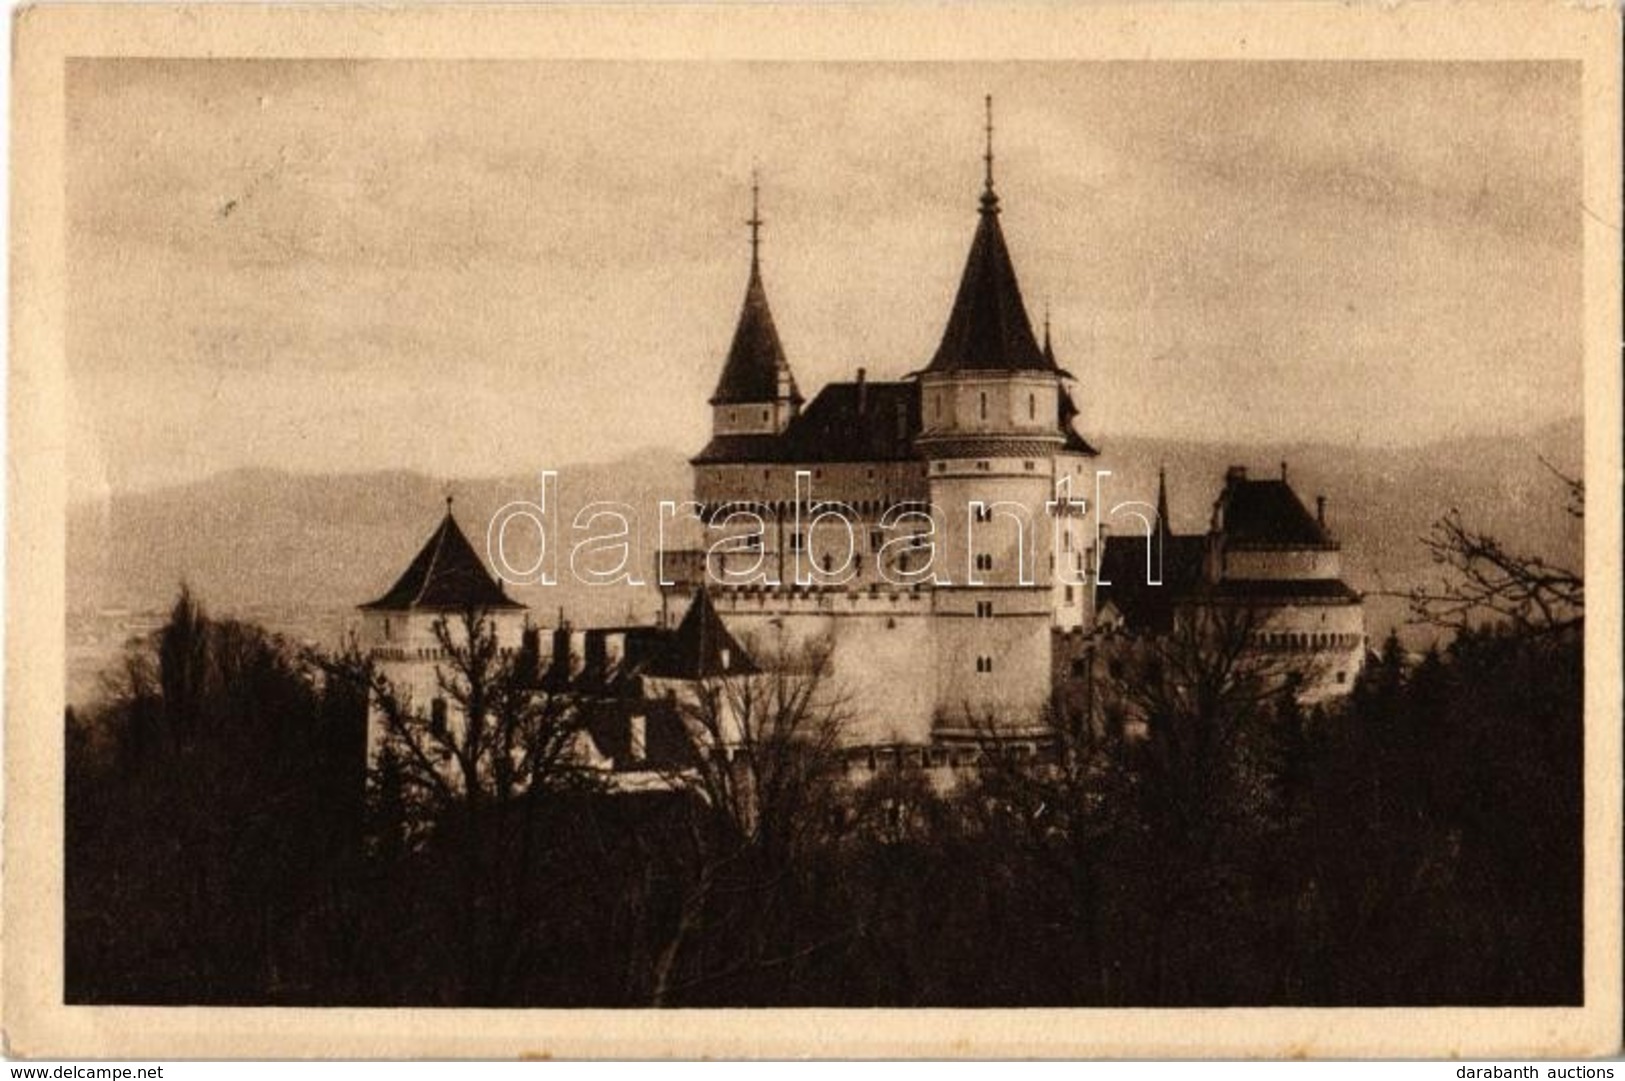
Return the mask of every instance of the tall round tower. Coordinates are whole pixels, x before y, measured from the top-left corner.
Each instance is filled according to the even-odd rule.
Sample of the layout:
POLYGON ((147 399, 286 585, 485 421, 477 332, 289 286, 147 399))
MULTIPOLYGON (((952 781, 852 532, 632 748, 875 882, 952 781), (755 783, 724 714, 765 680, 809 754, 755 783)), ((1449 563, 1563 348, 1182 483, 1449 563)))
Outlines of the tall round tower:
POLYGON ((937 739, 1022 735, 1042 731, 1053 679, 1051 630, 1054 617, 1054 528, 1048 504, 1055 498, 1057 459, 1069 442, 1062 426, 1062 374, 1035 338, 999 222, 1000 204, 993 184, 990 98, 986 173, 975 236, 942 341, 930 365, 919 375, 923 427, 916 444, 927 462, 930 496, 939 516, 937 568, 948 584, 935 590, 937 739))

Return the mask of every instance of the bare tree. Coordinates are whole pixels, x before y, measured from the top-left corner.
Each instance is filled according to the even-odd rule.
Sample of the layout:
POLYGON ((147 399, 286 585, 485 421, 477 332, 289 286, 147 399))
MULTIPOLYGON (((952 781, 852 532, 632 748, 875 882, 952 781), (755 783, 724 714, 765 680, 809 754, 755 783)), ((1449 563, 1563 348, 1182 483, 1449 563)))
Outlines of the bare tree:
POLYGON ((1128 866, 1143 888, 1147 906, 1145 970, 1139 978, 1157 1003, 1171 1005, 1200 998, 1202 931, 1242 899, 1249 862, 1269 831, 1276 784, 1270 752, 1277 739, 1277 704, 1316 672, 1314 656, 1273 650, 1261 645, 1260 632, 1269 617, 1267 608, 1199 593, 1182 606, 1168 635, 1124 641, 1104 665, 1106 709, 1143 731, 1119 742, 1127 776, 1118 777, 1118 793, 1133 808, 1125 822, 1115 825, 1118 838, 1137 838, 1138 853, 1128 866))
MULTIPOLYGON (((1522 632, 1551 633, 1577 626, 1583 621, 1584 587, 1583 574, 1534 555, 1512 551, 1493 535, 1468 525, 1458 509, 1451 508, 1422 539, 1434 563, 1446 571, 1445 579, 1434 585, 1416 587, 1409 597, 1416 620, 1457 632, 1485 620, 1504 622, 1522 632)), ((1543 461, 1565 489, 1568 516, 1578 521, 1584 518, 1584 483, 1557 470, 1543 461)))
POLYGON ((725 964, 709 965, 692 946, 722 918, 716 910, 725 905, 731 913, 748 912, 764 921, 790 907, 791 879, 825 829, 841 777, 840 737, 847 718, 845 696, 832 686, 829 648, 816 642, 798 651, 753 655, 765 662, 758 670, 700 678, 679 706, 696 753, 689 767, 669 773, 669 780, 689 797, 686 830, 692 858, 691 876, 683 889, 674 926, 652 960, 648 999, 653 1006, 671 1005, 681 994, 748 973, 783 968, 830 944, 828 940, 773 946, 774 935, 736 925, 739 940, 725 964))
POLYGON ((484 611, 470 609, 437 620, 432 629, 446 664, 436 668, 436 686, 447 705, 443 716, 412 701, 386 674, 371 666, 366 674, 383 727, 382 750, 392 759, 393 781, 403 787, 408 802, 433 819, 457 808, 473 815, 486 806, 503 804, 524 793, 588 782, 589 776, 573 754, 584 720, 568 691, 543 690, 534 677, 535 661, 521 650, 504 651, 499 644, 494 623, 484 611))

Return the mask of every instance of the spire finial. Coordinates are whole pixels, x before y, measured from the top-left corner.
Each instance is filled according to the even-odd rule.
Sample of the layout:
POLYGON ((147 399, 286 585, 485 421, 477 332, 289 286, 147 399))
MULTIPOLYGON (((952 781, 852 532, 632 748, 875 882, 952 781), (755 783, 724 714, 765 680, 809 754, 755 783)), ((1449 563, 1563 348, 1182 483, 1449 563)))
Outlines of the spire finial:
POLYGON ((454 498, 451 492, 448 490, 445 496, 446 512, 448 516, 452 513, 452 509, 454 498))
POLYGON ((757 170, 752 169, 752 213, 746 224, 751 228, 751 256, 753 269, 757 266, 759 259, 760 235, 760 228, 763 222, 760 216, 759 205, 759 176, 757 170))
POLYGON ((992 108, 992 97, 989 93, 985 98, 986 123, 985 121, 986 147, 984 156, 985 168, 985 188, 987 192, 992 193, 994 188, 993 179, 993 131, 992 108))
POLYGON ((985 135, 986 139, 984 157, 985 170, 984 191, 980 200, 983 214, 998 213, 998 198, 994 189, 993 170, 993 138, 992 97, 989 93, 985 98, 986 117, 985 122, 985 135))

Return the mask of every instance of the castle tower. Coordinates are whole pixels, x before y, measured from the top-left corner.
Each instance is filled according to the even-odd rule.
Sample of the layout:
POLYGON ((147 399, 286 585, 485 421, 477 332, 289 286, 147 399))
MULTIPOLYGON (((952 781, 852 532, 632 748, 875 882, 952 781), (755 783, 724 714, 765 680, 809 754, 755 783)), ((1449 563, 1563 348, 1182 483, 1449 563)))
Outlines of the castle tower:
MULTIPOLYGON (((360 606, 361 621, 357 642, 413 708, 428 712, 437 723, 460 724, 462 719, 452 714, 440 686, 437 670, 447 669, 449 660, 435 628, 443 620, 454 643, 462 646, 462 614, 468 611, 478 612, 491 624, 499 647, 506 651, 526 645, 527 608, 507 595, 499 581, 491 575, 455 519, 449 496, 444 517, 394 585, 383 596, 360 606)), ((378 751, 381 718, 375 714, 369 719, 369 757, 378 751)))
POLYGON ((937 739, 1038 731, 1043 722, 1052 680, 1052 629, 1055 619, 1055 531, 1047 506, 1054 497, 1056 471, 1069 440, 1062 426, 1062 374, 1035 338, 999 222, 1000 204, 993 184, 990 97, 985 181, 976 232, 942 341, 928 368, 919 375, 923 427, 916 443, 927 463, 931 503, 940 511, 937 564, 951 584, 935 590, 937 739))
POLYGON ((747 222, 751 232, 751 262, 745 298, 723 370, 712 397, 714 437, 768 435, 781 433, 800 410, 803 400, 785 356, 768 303, 760 272, 760 236, 759 187, 752 179, 752 215, 747 222))

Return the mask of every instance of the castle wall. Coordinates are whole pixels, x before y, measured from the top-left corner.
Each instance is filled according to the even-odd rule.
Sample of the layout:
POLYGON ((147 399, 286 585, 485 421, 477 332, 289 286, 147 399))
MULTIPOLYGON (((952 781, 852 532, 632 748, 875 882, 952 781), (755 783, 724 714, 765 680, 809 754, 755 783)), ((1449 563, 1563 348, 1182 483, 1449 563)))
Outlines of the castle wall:
POLYGON ((1308 704, 1348 693, 1362 669, 1367 648, 1363 606, 1357 603, 1331 604, 1305 604, 1281 605, 1257 610, 1257 622, 1253 629, 1254 644, 1284 668, 1297 673, 1305 680, 1298 698, 1308 704))
POLYGON ((931 594, 924 590, 872 591, 797 591, 712 594, 712 601, 728 629, 752 656, 770 662, 816 645, 831 649, 831 676, 826 692, 842 699, 844 744, 925 743, 931 736, 934 696, 931 594))
MULTIPOLYGON (((392 611, 364 610, 357 635, 358 646, 375 662, 380 673, 390 681, 404 707, 429 715, 435 699, 444 697, 437 672, 453 674, 452 662, 435 633, 435 622, 445 617, 453 645, 467 642, 460 613, 425 610, 392 611)), ((494 625, 498 649, 510 656, 520 648, 528 612, 524 608, 489 612, 485 616, 494 625)), ((370 762, 382 744, 383 718, 375 701, 369 711, 368 736, 368 757, 370 762)), ((463 720, 453 702, 446 702, 446 722, 453 732, 460 732, 463 720)))
POLYGON ((936 666, 935 697, 937 702, 935 732, 938 736, 980 738, 994 732, 1005 735, 1035 728, 1044 722, 1052 685, 1052 628, 1046 590, 958 589, 937 591, 938 613, 934 621, 936 666), (975 605, 992 605, 990 615, 977 616, 975 605))

